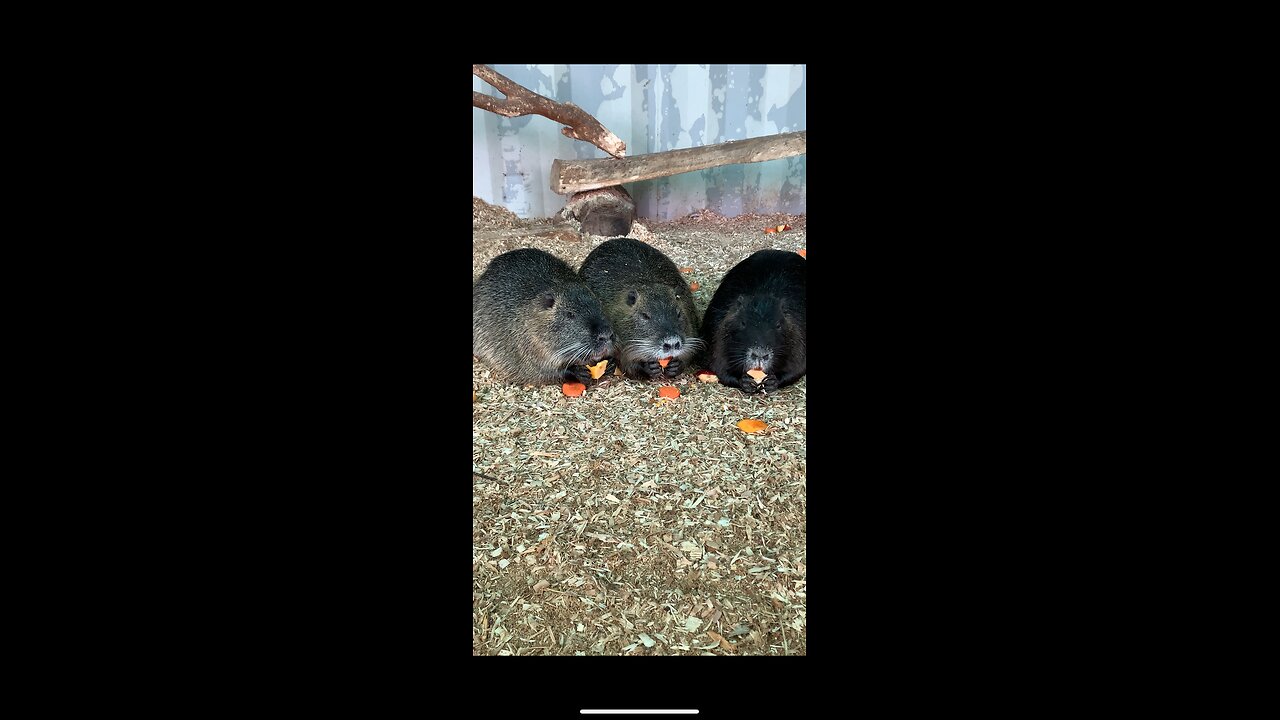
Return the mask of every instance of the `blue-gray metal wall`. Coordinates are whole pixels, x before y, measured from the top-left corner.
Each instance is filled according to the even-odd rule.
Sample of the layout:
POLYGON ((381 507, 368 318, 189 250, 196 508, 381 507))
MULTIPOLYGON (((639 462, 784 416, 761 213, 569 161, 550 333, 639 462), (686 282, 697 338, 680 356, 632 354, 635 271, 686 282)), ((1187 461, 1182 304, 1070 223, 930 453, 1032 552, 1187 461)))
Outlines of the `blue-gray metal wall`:
MULTIPOLYGON (((806 67, 800 65, 497 65, 489 66, 528 89, 561 102, 574 102, 626 142, 628 156, 806 130, 806 67)), ((548 217, 562 209, 566 199, 550 190, 550 168, 554 158, 577 159, 608 157, 604 152, 589 143, 563 137, 560 124, 539 115, 507 118, 473 107, 473 194, 491 203, 504 206, 522 217, 548 217)), ((805 212, 806 155, 759 163, 739 164, 627 184, 642 218, 673 219, 707 207, 729 217, 744 213, 805 212)), ((473 75, 473 90, 501 98, 503 94, 473 75)))

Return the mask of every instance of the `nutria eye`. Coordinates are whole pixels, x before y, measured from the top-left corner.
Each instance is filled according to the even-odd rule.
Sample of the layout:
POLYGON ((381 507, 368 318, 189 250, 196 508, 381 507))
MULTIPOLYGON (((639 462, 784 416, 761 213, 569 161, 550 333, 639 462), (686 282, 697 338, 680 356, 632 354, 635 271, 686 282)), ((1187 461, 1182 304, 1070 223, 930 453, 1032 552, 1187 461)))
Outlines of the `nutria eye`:
POLYGON ((555 295, 549 292, 545 292, 540 296, 540 301, 544 309, 550 309, 555 304, 555 295))
POLYGON ((568 311, 567 313, 566 311, 566 318, 571 320, 575 318, 576 314, 572 311, 568 311))
POLYGON ((633 305, 636 303, 638 296, 637 292, 631 290, 626 297, 626 305, 633 305))
POLYGON ((648 321, 651 319, 649 314, 642 312, 641 311, 640 316, 643 320, 648 321))

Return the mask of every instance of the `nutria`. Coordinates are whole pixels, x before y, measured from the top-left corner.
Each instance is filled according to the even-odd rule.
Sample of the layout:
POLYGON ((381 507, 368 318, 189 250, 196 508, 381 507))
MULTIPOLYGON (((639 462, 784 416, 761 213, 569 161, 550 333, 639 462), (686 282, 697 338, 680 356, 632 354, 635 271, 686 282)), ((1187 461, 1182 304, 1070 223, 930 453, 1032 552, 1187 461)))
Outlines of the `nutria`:
POLYGON ((598 299, 566 262, 542 250, 523 248, 504 253, 493 259, 473 285, 473 354, 494 370, 498 380, 518 383, 547 384, 590 381, 591 375, 587 366, 614 355, 616 337, 598 299))
POLYGON ((740 262, 726 274, 706 310, 702 327, 702 337, 707 340, 710 369, 724 385, 741 389, 745 393, 776 390, 798 381, 806 373, 806 294, 807 260, 795 253, 775 250, 761 250, 740 262), (758 368, 766 374, 761 384, 747 373, 758 368))
POLYGON ((629 238, 614 238, 599 244, 584 261, 578 272, 601 301, 618 337, 618 363, 623 373, 634 379, 673 378, 684 369, 684 361, 693 357, 704 345, 695 335, 698 319, 689 286, 674 263, 660 251, 641 241, 629 238), (669 358, 665 368, 659 362, 669 358))

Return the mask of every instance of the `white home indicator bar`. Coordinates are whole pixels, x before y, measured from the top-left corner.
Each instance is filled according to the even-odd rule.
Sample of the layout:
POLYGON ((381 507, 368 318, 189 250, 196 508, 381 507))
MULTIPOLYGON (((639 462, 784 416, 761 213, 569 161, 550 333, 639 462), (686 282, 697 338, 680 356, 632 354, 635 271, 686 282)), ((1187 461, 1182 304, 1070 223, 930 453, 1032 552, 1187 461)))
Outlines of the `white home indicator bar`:
POLYGON ((585 715, 698 715, 698 710, 579 710, 580 714, 585 715))

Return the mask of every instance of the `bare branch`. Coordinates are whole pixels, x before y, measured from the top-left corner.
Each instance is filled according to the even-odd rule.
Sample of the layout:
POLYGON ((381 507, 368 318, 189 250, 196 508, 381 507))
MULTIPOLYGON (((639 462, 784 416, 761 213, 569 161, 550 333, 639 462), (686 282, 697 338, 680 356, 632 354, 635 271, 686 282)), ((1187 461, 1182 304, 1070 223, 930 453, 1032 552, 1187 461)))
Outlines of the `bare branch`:
POLYGON ((473 65, 473 73, 506 95, 506 99, 499 99, 473 91, 473 106, 507 117, 514 117, 532 114, 540 115, 567 126, 560 131, 567 137, 591 143, 615 158, 625 157, 626 144, 591 115, 572 103, 561 103, 532 92, 484 65, 473 65))

